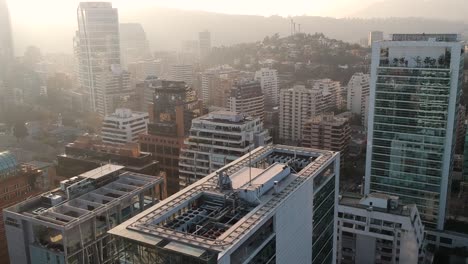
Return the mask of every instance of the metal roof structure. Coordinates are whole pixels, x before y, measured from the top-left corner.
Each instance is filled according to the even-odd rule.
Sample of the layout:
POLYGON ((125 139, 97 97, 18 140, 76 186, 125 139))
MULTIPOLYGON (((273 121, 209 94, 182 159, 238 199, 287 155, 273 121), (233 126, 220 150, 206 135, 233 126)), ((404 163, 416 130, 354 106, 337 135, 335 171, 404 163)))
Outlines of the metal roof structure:
MULTIPOLYGON (((259 223, 269 217, 280 203, 309 178, 315 175, 314 184, 320 184, 328 175, 324 173, 317 174, 328 166, 338 154, 334 152, 286 146, 266 146, 257 149, 233 162, 173 195, 165 200, 110 231, 113 235, 123 238, 140 241, 150 245, 155 245, 164 240, 171 241, 207 250, 222 252, 234 244, 259 223), (222 174, 229 176, 241 173, 240 177, 246 179, 247 168, 252 166, 251 185, 241 190, 246 192, 257 182, 261 182, 261 188, 271 178, 281 171, 279 167, 287 167, 292 171, 274 188, 265 191, 259 198, 256 204, 248 203, 238 198, 240 189, 232 188, 223 189, 220 182, 222 174), (218 225, 216 221, 201 222, 194 227, 190 227, 183 219, 186 215, 195 214, 196 219, 204 218, 203 214, 207 214, 207 218, 214 219, 224 211, 227 216, 227 224, 218 225), (217 227, 210 230, 203 231, 208 225, 217 227), (237 217, 231 216, 229 212, 233 212, 237 217), (211 209, 216 207, 216 203, 220 204, 219 208, 211 209), (182 221, 183 228, 179 227, 182 221), (257 168, 263 169, 261 173, 257 168), (270 175, 265 175, 269 170, 270 175)), ((235 186, 247 186, 236 178, 235 186)))

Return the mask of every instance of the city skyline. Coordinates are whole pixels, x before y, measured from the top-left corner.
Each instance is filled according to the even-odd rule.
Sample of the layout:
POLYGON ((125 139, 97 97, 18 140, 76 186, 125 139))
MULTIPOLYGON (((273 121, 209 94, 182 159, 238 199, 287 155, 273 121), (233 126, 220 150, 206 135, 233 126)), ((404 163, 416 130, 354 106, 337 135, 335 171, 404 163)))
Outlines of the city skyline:
POLYGON ((468 0, 321 0, 313 1, 139 0, 91 1, 63 0, 0 0, 0 220, 0 263, 49 264, 238 264, 242 263, 269 264, 449 264, 468 263, 468 48, 468 19, 458 15, 468 8, 468 0))

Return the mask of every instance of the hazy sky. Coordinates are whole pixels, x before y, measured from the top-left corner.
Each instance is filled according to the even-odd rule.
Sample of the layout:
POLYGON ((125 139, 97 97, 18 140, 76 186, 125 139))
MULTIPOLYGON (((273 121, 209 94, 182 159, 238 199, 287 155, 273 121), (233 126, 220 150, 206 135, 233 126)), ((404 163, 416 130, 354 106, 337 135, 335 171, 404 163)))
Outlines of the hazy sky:
MULTIPOLYGON (((120 13, 130 12, 139 9, 150 6, 158 6, 192 10, 198 10, 234 14, 242 14, 263 15, 267 16, 277 14, 282 16, 295 15, 302 15, 304 14, 311 15, 341 17, 348 16, 372 3, 380 0, 116 0, 112 1, 114 6, 119 8, 120 13)), ((10 10, 12 18, 14 24, 24 25, 45 24, 57 24, 59 20, 62 23, 69 23, 76 20, 76 6, 81 1, 73 0, 7 0, 10 10)))

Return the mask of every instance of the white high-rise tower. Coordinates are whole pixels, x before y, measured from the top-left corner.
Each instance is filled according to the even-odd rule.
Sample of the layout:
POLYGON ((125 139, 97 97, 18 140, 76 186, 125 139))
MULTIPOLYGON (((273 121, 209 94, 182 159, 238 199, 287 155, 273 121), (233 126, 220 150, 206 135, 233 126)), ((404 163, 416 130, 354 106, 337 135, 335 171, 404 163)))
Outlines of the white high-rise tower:
POLYGON ((97 108, 97 96, 98 92, 97 85, 97 80, 99 76, 110 69, 112 65, 120 64, 120 51, 119 28, 118 10, 112 7, 112 3, 102 2, 83 2, 79 4, 77 11, 78 29, 75 39, 75 50, 78 61, 78 72, 80 84, 84 92, 88 94, 91 108, 95 112, 97 108))
POLYGON ((5 0, 0 0, 0 66, 1 64, 0 71, 0 79, 2 79, 2 75, 6 72, 7 66, 10 64, 14 57, 13 43, 12 36, 11 26, 9 12, 7 4, 5 0))

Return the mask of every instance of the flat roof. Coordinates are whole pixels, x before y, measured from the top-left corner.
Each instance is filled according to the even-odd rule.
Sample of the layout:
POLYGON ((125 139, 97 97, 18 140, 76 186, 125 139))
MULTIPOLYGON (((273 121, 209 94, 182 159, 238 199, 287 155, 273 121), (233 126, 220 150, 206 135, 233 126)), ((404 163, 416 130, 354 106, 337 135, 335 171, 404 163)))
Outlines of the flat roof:
POLYGON ((232 185, 233 189, 238 189, 247 184, 248 184, 250 179, 254 179, 264 171, 264 170, 258 168, 252 167, 244 167, 237 172, 230 176, 231 182, 232 180, 232 185))
POLYGON ((121 170, 126 167, 123 166, 110 164, 107 164, 100 167, 84 173, 77 175, 84 178, 93 179, 97 179, 101 177, 117 171, 121 170))
MULTIPOLYGON (((366 197, 358 193, 344 193, 340 195, 339 204, 340 205, 352 207, 362 209, 368 209, 370 206, 360 203, 366 197)), ((395 209, 387 208, 382 208, 375 206, 371 207, 373 211, 398 215, 406 216, 410 216, 410 209, 417 206, 413 204, 405 205, 399 204, 395 209)), ((369 197, 386 198, 390 197, 394 198, 397 196, 389 196, 385 194, 379 193, 371 193, 369 197)))
MULTIPOLYGON (((296 147, 276 145, 261 147, 247 154, 217 171, 223 171, 231 177, 233 189, 220 189, 219 181, 220 176, 215 172, 205 177, 145 211, 121 224, 126 229, 150 236, 153 244, 161 240, 181 243, 195 248, 221 252, 227 249, 247 234, 250 230, 267 218, 286 197, 309 178, 317 176, 318 172, 326 168, 337 156, 336 152, 296 147), (247 166, 253 164, 259 168, 252 168, 253 183, 259 184, 268 180, 276 170, 283 169, 287 163, 294 167, 293 162, 299 163, 298 160, 305 161, 299 167, 296 173, 291 173, 280 181, 278 185, 278 193, 274 192, 273 188, 265 192, 258 200, 259 204, 255 205, 240 219, 236 219, 232 226, 213 237, 209 238, 200 235, 196 232, 189 232, 176 229, 168 222, 181 211, 187 209, 197 210, 203 215, 203 208, 192 207, 199 204, 200 199, 204 200, 208 199, 209 203, 231 204, 223 203, 223 199, 231 200, 236 199, 235 187, 248 184, 249 174, 247 166), (283 161, 278 166, 274 165, 279 159, 283 161)), ((124 238, 132 240, 134 237, 121 229, 113 228, 112 234, 124 238)), ((246 203, 241 199, 239 203, 246 203)))
POLYGON ((72 199, 68 199, 67 195, 59 188, 29 199, 10 207, 4 210, 9 212, 19 214, 45 222, 59 226, 69 226, 79 223, 81 219, 88 219, 87 217, 92 214, 99 214, 106 210, 110 206, 116 206, 122 200, 136 195, 165 180, 160 177, 152 176, 126 171, 124 171, 113 181, 82 194, 72 199), (58 203, 52 203, 52 199, 56 199, 58 203))

